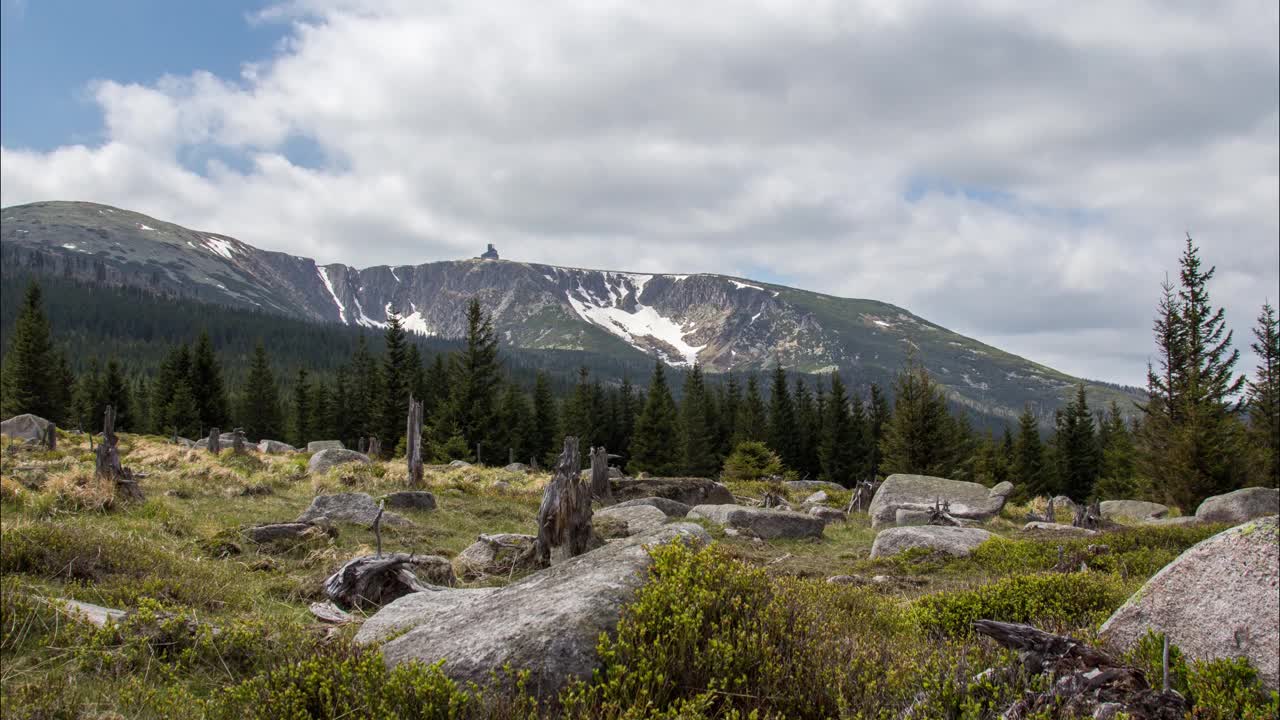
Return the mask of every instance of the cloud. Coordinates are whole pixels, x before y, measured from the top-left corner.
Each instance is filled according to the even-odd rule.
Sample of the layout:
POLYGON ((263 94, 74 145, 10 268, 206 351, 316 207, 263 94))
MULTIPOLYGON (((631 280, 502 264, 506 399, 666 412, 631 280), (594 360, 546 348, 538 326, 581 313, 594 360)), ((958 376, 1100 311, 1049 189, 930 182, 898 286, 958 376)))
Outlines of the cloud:
POLYGON ((248 58, 239 78, 197 73, 141 85, 102 80, 91 89, 103 115, 105 142, 38 152, 4 145, 0 162, 0 199, 5 205, 50 198, 101 200, 241 238, 259 246, 359 265, 417 262, 470 255, 492 241, 510 258, 577 266, 746 274, 762 269, 801 287, 892 302, 942 324, 1071 372, 1138 384, 1143 376, 1158 283, 1175 266, 1184 231, 1191 231, 1221 270, 1214 292, 1242 337, 1264 298, 1276 300, 1280 203, 1280 11, 1274 3, 1240 0, 1204 8, 1194 3, 919 2, 389 3, 304 0, 268 8, 250 21, 288 23, 288 38, 270 58, 248 58))

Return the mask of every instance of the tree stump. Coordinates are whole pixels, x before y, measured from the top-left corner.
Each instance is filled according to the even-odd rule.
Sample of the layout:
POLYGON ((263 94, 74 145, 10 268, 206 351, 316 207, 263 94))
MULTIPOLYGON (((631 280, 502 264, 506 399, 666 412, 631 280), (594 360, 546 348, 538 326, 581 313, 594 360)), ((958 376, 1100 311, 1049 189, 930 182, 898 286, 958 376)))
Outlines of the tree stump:
POLYGON ((605 447, 597 447, 591 451, 591 491, 593 498, 611 506, 614 502, 609 481, 608 456, 605 447))
POLYGON ((50 421, 46 427, 41 440, 41 444, 50 452, 55 451, 57 442, 56 424, 50 421))
POLYGON ((368 439, 367 455, 372 458, 376 458, 380 456, 381 452, 380 440, 375 436, 371 435, 368 439))
POLYGON ((411 395, 409 405, 406 433, 406 458, 408 474, 408 483, 410 487, 421 487, 423 483, 423 465, 421 449, 422 435, 422 423, 423 405, 421 401, 415 401, 411 395))
POLYGON ((535 544, 535 559, 543 567, 581 554, 589 550, 596 539, 592 524, 591 485, 581 478, 577 437, 567 436, 552 479, 546 487, 538 513, 538 532, 535 544))
POLYGON ((1100 507, 1100 502, 1095 500, 1094 502, 1080 505, 1076 508, 1072 524, 1074 527, 1078 527, 1093 530, 1099 529, 1103 523, 1100 507))
POLYGON ((942 501, 935 499, 934 507, 929 510, 928 525, 941 526, 961 527, 962 523, 957 519, 950 515, 950 508, 949 501, 942 501))
POLYGON ((366 455, 367 446, 367 442, 365 437, 361 436, 358 440, 358 452, 366 455))
POLYGON ((95 475, 111 480, 114 484, 116 495, 125 501, 143 500, 144 496, 131 471, 122 466, 117 446, 118 439, 114 432, 115 409, 109 404, 104 411, 103 439, 95 451, 95 475))
POLYGON ((343 610, 377 608, 410 593, 432 590, 431 586, 421 582, 413 572, 415 561, 412 555, 404 553, 396 553, 381 557, 368 555, 350 560, 324 582, 325 593, 335 605, 343 610))
POLYGON ((761 503, 763 507, 767 509, 780 508, 789 509, 789 504, 780 492, 772 490, 768 490, 763 495, 761 503))
POLYGON ((245 435, 242 428, 236 428, 233 430, 232 453, 239 455, 245 453, 245 435))
POLYGON ((220 442, 220 432, 218 427, 212 427, 208 439, 207 450, 214 455, 218 455, 221 449, 220 442))

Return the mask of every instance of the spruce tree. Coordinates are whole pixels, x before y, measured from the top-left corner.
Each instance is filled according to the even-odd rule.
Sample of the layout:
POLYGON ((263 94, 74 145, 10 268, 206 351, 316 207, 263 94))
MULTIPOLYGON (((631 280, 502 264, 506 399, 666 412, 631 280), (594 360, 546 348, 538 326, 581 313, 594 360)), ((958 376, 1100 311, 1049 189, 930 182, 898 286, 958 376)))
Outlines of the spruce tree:
POLYGON ((526 395, 515 383, 507 383, 503 394, 499 412, 499 426, 504 434, 504 452, 519 462, 525 462, 532 456, 535 439, 533 413, 526 395))
POLYGON ((637 421, 632 446, 632 458, 629 466, 632 472, 647 472, 656 476, 670 476, 679 474, 681 466, 680 439, 681 433, 678 413, 665 379, 663 364, 660 360, 655 363, 655 370, 649 386, 644 407, 637 421))
MULTIPOLYGON (((187 421, 187 408, 182 408, 180 417, 175 415, 173 399, 179 384, 185 384, 190 394, 191 361, 188 347, 183 343, 171 348, 159 366, 155 380, 152 384, 152 410, 156 432, 162 435, 173 433, 175 425, 181 426, 177 433, 185 437, 191 437, 199 432, 199 407, 196 405, 194 429, 186 429, 192 424, 187 421)), ((101 409, 95 412, 98 418, 97 422, 101 422, 101 409)), ((195 401, 194 394, 190 400, 195 401)))
POLYGON ((249 440, 274 439, 283 436, 279 395, 279 390, 262 342, 258 342, 255 348, 246 381, 240 414, 241 424, 249 440))
POLYGON ((684 473, 694 477, 711 477, 720 465, 714 449, 714 427, 709 406, 709 399, 700 365, 696 363, 686 375, 683 397, 680 410, 683 435, 681 445, 683 455, 684 473))
POLYGON ((1099 476, 1100 462, 1093 417, 1088 407, 1085 386, 1079 383, 1074 398, 1056 414, 1056 432, 1054 440, 1057 453, 1058 468, 1056 493, 1064 494, 1078 503, 1084 503, 1091 497, 1094 485, 1099 476))
POLYGON ((323 380, 319 380, 312 386, 312 393, 309 405, 310 418, 308 424, 311 433, 319 438, 330 439, 337 439, 338 435, 334 427, 333 407, 331 403, 331 394, 327 384, 323 380))
POLYGON ((856 429, 851 416, 849 400, 843 383, 838 373, 832 373, 830 393, 825 403, 825 408, 827 415, 823 424, 823 436, 820 441, 819 448, 822 470, 822 479, 849 487, 858 481, 856 463, 856 446, 858 441, 855 435, 856 429))
POLYGON ((727 456, 732 452, 738 433, 737 425, 741 411, 741 390, 735 375, 730 371, 723 392, 723 397, 720 409, 720 425, 719 434, 720 444, 719 451, 722 456, 727 456))
POLYGON ((406 333, 402 325, 399 315, 394 312, 388 315, 384 339, 385 343, 382 372, 383 391, 382 404, 379 413, 380 420, 377 432, 384 454, 391 455, 405 432, 409 396, 414 379, 411 375, 410 354, 406 333))
POLYGON ((80 428, 90 432, 101 422, 102 414, 102 409, 99 404, 102 396, 101 387, 102 377, 97 357, 91 357, 87 368, 77 380, 73 403, 73 415, 80 428))
POLYGON ((785 465, 792 468, 799 467, 799 447, 795 413, 788 386, 786 373, 779 360, 775 360, 775 366, 772 376, 770 407, 768 421, 768 444, 782 459, 785 465))
POLYGON ((530 455, 548 467, 552 467, 559 448, 557 444, 560 432, 558 414, 554 396, 545 372, 538 371, 535 376, 533 407, 534 440, 530 455))
MULTIPOLYGON (((427 392, 427 377, 420 351, 416 343, 409 340, 406 369, 406 375, 408 379, 408 392, 417 400, 422 400, 427 392)), ((408 406, 406 401, 405 415, 407 419, 407 410, 408 406)))
POLYGON ((225 386, 223 381, 221 366, 214 352, 213 346, 207 331, 202 331, 192 351, 189 383, 196 400, 201 424, 206 427, 226 428, 229 423, 229 417, 225 386))
POLYGON ((820 439, 818 435, 820 424, 816 406, 812 395, 801 377, 797 377, 794 386, 794 405, 796 426, 797 452, 797 463, 796 470, 810 477, 817 477, 821 472, 821 464, 819 458, 820 439))
POLYGON ((766 411, 765 406, 761 398, 757 381, 755 375, 750 375, 747 382, 745 394, 741 405, 738 419, 736 423, 735 447, 742 442, 757 441, 762 442, 766 440, 768 433, 766 411))
POLYGON ((58 395, 57 385, 65 380, 57 370, 49 323, 44 313, 40 287, 33 281, 28 287, 17 319, 13 328, 9 347, 5 353, 0 371, 0 413, 6 418, 21 414, 30 413, 55 422, 65 422, 65 407, 57 407, 58 395))
POLYGON ((157 432, 153 427, 150 405, 151 395, 149 385, 145 377, 138 377, 131 392, 134 401, 133 412, 135 419, 135 432, 153 434, 157 432))
POLYGON ((425 380, 424 393, 422 397, 424 417, 434 417, 442 404, 448 403, 450 388, 450 377, 445 353, 437 353, 425 374, 425 380))
POLYGON ((332 392, 330 421, 334 437, 342 441, 346 447, 352 447, 358 445, 358 436, 355 431, 349 411, 351 400, 351 395, 349 371, 346 365, 341 365, 336 369, 332 392))
POLYGON ((1136 471, 1136 460, 1132 433, 1122 414, 1119 405, 1113 399, 1108 409, 1103 415, 1099 424, 1098 443, 1101 454, 1101 462, 1100 477, 1130 484, 1134 478, 1136 471))
POLYGON ((304 449, 310 440, 322 438, 312 438, 313 430, 310 423, 312 417, 311 406, 312 395, 307 372, 305 368, 299 368, 293 390, 293 420, 291 438, 291 444, 304 449))
MULTIPOLYGON (((619 435, 616 452, 621 457, 624 468, 630 457, 630 449, 634 432, 635 422, 640 409, 635 390, 629 378, 624 376, 618 395, 619 401, 618 419, 619 425, 619 435)), ((610 452, 615 452, 611 447, 610 452)))
POLYGON ((111 358, 108 362, 102 385, 102 390, 104 401, 103 405, 111 405, 115 411, 115 426, 118 431, 133 431, 135 427, 135 420, 132 416, 132 404, 128 384, 119 363, 115 358, 111 358))
POLYGON ((1261 483, 1273 487, 1280 486, 1280 331, 1275 310, 1270 304, 1265 303, 1257 319, 1257 324, 1252 330, 1255 340, 1250 346, 1259 360, 1254 377, 1248 382, 1246 406, 1248 412, 1250 433, 1255 446, 1260 452, 1259 466, 1261 483))
MULTIPOLYGON (((348 413, 350 417, 352 432, 356 437, 367 437, 378 433, 382 417, 382 377, 380 369, 368 349, 364 336, 360 335, 351 360, 351 399, 348 413)), ((432 417, 428 413, 424 405, 424 417, 432 417)))
POLYGON ((881 444, 883 471, 888 474, 899 473, 918 474, 949 477, 957 467, 956 435, 953 421, 948 412, 945 397, 924 368, 914 360, 899 374, 895 386, 895 404, 881 444))
POLYGON ((199 410, 194 394, 191 389, 188 381, 185 377, 178 380, 172 389, 172 393, 167 413, 168 425, 172 428, 176 428, 176 432, 183 437, 195 437, 201 434, 203 429, 200 425, 199 410))
POLYGON ((585 458, 591 447, 598 445, 602 431, 602 414, 598 405, 598 399, 595 388, 590 381, 588 368, 582 365, 578 372, 578 380, 570 397, 565 401, 562 422, 566 434, 578 437, 580 454, 585 458))
POLYGON ((1051 495, 1053 489, 1051 485, 1052 477, 1049 473, 1037 418, 1028 404, 1019 417, 1019 425, 1013 467, 1014 476, 1013 481, 1029 497, 1047 495, 1051 495))
POLYGON ((491 464, 499 461, 505 463, 506 452, 494 422, 497 408, 500 365, 497 342, 491 318, 484 313, 477 299, 469 303, 466 315, 467 329, 464 348, 455 356, 454 374, 455 392, 452 398, 453 413, 459 433, 472 453, 480 445, 480 454, 476 462, 491 464))
POLYGON ((880 449, 892 414, 887 398, 878 385, 873 383, 870 389, 870 399, 868 409, 868 474, 874 480, 881 472, 882 457, 880 449))

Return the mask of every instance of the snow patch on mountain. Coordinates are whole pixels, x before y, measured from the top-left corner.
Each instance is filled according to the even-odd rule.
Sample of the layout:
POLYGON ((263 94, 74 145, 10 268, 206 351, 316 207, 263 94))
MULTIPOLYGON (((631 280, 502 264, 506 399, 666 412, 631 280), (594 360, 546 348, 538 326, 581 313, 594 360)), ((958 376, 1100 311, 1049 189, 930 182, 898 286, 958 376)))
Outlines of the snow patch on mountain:
MULTIPOLYGON (((410 303, 412 312, 402 317, 401 324, 407 331, 426 336, 434 334, 432 328, 426 321, 421 312, 417 309, 415 304, 410 303)), ((390 302, 387 306, 388 314, 390 311, 390 302)))
POLYGON ((660 314, 655 308, 641 304, 638 299, 644 287, 653 276, 616 273, 604 273, 608 296, 603 298, 586 289, 579 280, 577 288, 565 292, 568 301, 576 313, 585 320, 605 329, 638 349, 648 352, 654 350, 641 341, 649 337, 675 350, 679 358, 666 357, 667 361, 675 365, 692 365, 697 361, 698 353, 707 345, 693 346, 684 340, 686 333, 682 325, 660 314), (629 312, 620 306, 631 292, 635 292, 637 299, 634 312, 629 312))
POLYGON ((339 312, 340 320, 343 324, 347 324, 347 320, 344 305, 337 296, 327 270, 324 266, 317 266, 317 272, 324 285, 331 296, 339 312))
POLYGON ((733 279, 729 279, 729 282, 737 289, 753 289, 763 291, 765 289, 759 286, 741 282, 733 279))
MULTIPOLYGON (((358 295, 353 295, 357 315, 356 322, 359 326, 374 328, 386 328, 388 324, 387 322, 378 321, 371 318, 366 315, 359 300, 358 295)), ((387 305, 387 315, 391 315, 390 306, 390 302, 387 305)))
POLYGON ((232 243, 218 238, 210 237, 205 237, 205 244, 206 248, 228 260, 233 259, 233 253, 236 249, 232 243))

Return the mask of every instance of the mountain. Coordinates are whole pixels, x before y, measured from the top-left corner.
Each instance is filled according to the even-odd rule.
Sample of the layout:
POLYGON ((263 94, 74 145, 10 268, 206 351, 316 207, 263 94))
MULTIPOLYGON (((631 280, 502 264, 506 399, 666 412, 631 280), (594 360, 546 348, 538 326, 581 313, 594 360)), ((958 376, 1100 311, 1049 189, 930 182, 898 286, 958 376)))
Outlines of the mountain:
MULTIPOLYGON (((710 274, 658 274, 594 270, 481 258, 360 269, 257 248, 230 236, 190 229, 127 210, 84 202, 40 202, 0 210, 0 256, 5 272, 45 275, 315 321, 373 328, 384 327, 389 313, 399 312, 410 331, 450 339, 463 335, 463 306, 475 296, 492 315, 501 340, 512 349, 578 351, 625 360, 654 355, 677 367, 699 362, 710 372, 762 370, 778 362, 790 369, 811 374, 838 370, 855 384, 888 383, 912 351, 947 389, 952 400, 987 415, 1013 417, 1030 401, 1046 417, 1063 402, 1078 379, 947 330, 896 306, 872 300, 842 298, 746 279, 710 274)), ((1131 390, 1094 384, 1094 400, 1133 399, 1131 390)))

